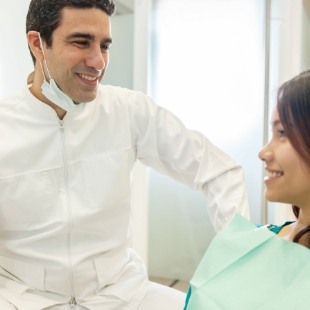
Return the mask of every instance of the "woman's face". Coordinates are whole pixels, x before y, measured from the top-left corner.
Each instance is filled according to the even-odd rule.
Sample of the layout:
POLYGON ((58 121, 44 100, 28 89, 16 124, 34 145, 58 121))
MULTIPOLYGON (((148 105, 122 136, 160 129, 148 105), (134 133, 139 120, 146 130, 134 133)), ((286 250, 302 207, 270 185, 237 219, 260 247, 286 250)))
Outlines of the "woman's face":
POLYGON ((265 162, 266 174, 264 181, 265 183, 265 196, 266 200, 292 204, 301 207, 305 205, 310 206, 310 168, 306 165, 304 161, 293 147, 287 137, 279 117, 278 111, 276 108, 271 121, 272 131, 272 137, 268 144, 260 151, 259 158, 265 162))

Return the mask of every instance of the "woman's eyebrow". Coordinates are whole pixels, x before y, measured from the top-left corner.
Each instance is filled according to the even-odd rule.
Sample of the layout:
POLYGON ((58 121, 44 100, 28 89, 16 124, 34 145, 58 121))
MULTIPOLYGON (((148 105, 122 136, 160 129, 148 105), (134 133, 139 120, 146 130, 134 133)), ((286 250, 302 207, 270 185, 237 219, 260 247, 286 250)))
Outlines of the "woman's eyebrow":
POLYGON ((280 120, 276 119, 278 120, 275 120, 271 122, 271 125, 274 129, 274 127, 278 127, 277 126, 282 124, 280 120))

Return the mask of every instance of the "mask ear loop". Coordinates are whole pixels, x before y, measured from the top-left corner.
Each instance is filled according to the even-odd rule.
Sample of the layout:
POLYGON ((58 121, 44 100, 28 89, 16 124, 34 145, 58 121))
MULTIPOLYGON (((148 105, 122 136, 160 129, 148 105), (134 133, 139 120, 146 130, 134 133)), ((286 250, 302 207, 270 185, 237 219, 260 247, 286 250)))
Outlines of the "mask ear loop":
MULTIPOLYGON (((48 68, 46 59, 44 50, 40 34, 38 31, 38 35, 40 43, 40 47, 41 47, 44 59, 44 61, 47 72, 49 79, 50 80, 52 79, 48 68)), ((40 65, 43 75, 44 80, 47 81, 43 67, 42 63, 40 60, 40 65)))
POLYGON ((39 61, 40 66, 42 71, 44 81, 47 81, 45 75, 43 67, 41 61, 39 61))

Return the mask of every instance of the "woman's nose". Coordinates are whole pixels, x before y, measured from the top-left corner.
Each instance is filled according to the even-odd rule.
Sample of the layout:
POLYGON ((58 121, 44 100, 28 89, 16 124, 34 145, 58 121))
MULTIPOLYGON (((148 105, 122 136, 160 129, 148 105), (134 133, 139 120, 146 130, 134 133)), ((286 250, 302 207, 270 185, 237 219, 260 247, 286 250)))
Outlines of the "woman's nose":
POLYGON ((270 143, 268 143, 268 144, 264 146, 262 150, 258 153, 258 157, 263 161, 268 162, 271 160, 272 160, 273 155, 272 151, 270 147, 270 143))

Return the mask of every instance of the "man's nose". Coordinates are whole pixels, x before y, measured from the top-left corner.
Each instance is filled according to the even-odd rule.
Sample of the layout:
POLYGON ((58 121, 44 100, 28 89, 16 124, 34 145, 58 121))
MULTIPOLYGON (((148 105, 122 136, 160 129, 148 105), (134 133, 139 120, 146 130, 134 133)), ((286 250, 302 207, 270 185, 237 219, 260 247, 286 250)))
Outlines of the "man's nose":
POLYGON ((88 56, 87 54, 86 65, 95 69, 98 71, 101 71, 105 69, 106 64, 106 60, 102 51, 100 47, 93 47, 89 52, 88 56))

